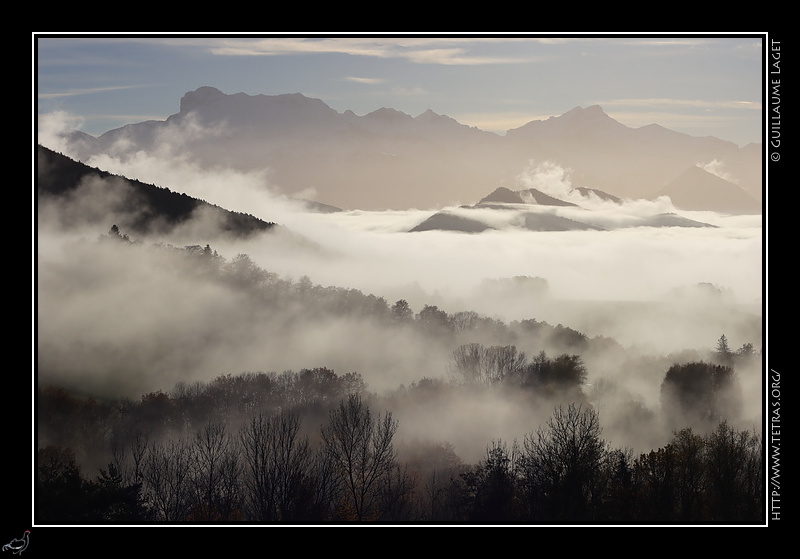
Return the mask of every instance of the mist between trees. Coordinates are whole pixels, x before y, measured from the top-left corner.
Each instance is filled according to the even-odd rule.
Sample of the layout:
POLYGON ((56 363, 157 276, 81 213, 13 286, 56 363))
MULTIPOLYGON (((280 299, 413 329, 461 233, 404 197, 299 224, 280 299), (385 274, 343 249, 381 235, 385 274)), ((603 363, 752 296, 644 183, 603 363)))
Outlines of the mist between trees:
MULTIPOLYGON (((336 522, 525 524, 712 523, 754 524, 763 523, 763 447, 758 433, 734 430, 725 420, 703 436, 688 428, 677 431, 665 446, 637 456, 608 444, 603 438, 598 412, 574 403, 557 406, 545 425, 528 434, 521 443, 496 440, 487 445, 485 457, 473 465, 465 464, 446 442, 419 441, 409 445, 395 442, 399 423, 390 412, 376 413, 365 395, 352 392, 326 410, 316 402, 305 410, 259 413, 238 421, 210 421, 180 434, 146 430, 147 419, 174 425, 181 404, 164 395, 146 398, 128 414, 140 416, 112 434, 112 460, 93 477, 83 475, 72 448, 48 445, 38 451, 35 514, 36 524, 169 523, 234 523, 245 522, 311 524, 336 522), (317 433, 305 433, 304 425, 326 415, 317 433)), ((433 387, 419 388, 424 398, 433 387)))
POLYGON ((316 286, 308 278, 284 279, 258 267, 245 254, 226 259, 207 247, 142 246, 114 230, 96 242, 75 243, 57 264, 47 263, 40 275, 40 293, 49 305, 40 314, 38 350, 36 524, 243 522, 306 524, 338 522, 511 523, 762 523, 763 519, 763 445, 744 393, 760 375, 760 355, 749 342, 734 352, 723 334, 714 350, 656 357, 634 352, 605 337, 590 338, 567 327, 531 320, 507 323, 469 311, 449 312, 430 304, 415 312, 404 298, 393 303, 357 290, 316 286), (97 302, 78 329, 64 330, 68 312, 90 289, 97 302), (369 372, 378 369, 395 374, 396 386, 376 391, 369 372), (259 354, 290 365, 279 372, 255 372, 259 354), (171 296, 169 311, 160 314, 154 291, 171 296), (325 367, 292 367, 291 363, 328 360, 325 367), (136 270, 146 269, 149 284, 137 282, 136 270), (166 316, 166 328, 142 334, 166 316), (129 312, 132 291, 142 315, 129 312))

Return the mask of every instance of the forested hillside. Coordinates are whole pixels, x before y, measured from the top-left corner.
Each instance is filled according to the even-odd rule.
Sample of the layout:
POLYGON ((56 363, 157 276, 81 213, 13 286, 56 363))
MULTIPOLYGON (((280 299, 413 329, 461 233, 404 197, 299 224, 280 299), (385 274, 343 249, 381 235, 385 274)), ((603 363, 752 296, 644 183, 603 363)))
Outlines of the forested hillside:
MULTIPOLYGON (((36 406, 38 443, 35 521, 44 524, 185 522, 318 524, 335 522, 528 524, 711 523, 755 524, 764 522, 762 437, 750 422, 742 389, 759 375, 761 355, 750 343, 731 349, 723 333, 712 350, 663 356, 637 354, 604 337, 588 337, 571 328, 530 319, 508 323, 469 311, 449 312, 430 304, 415 310, 403 298, 394 302, 358 290, 317 285, 309 278, 287 279, 256 266, 245 253, 226 258, 210 246, 144 245, 115 225, 107 234, 72 245, 64 258, 90 270, 92 257, 111 262, 157 262, 162 272, 193 291, 222 294, 240 322, 236 335, 246 331, 260 340, 264 348, 283 346, 304 355, 299 335, 336 337, 346 353, 358 346, 399 357, 420 374, 389 389, 376 390, 361 372, 310 361, 307 367, 282 370, 231 370, 222 366, 213 378, 176 381, 170 387, 116 395, 96 380, 85 384, 75 355, 96 356, 93 367, 117 362, 125 345, 66 347, 41 339, 36 406), (658 406, 637 397, 635 386, 619 384, 634 376, 660 396, 658 406), (379 332, 384 343, 373 349, 365 332, 379 332), (314 328, 334 320, 338 330, 314 328), (630 375, 605 376, 612 370, 630 375)), ((102 371, 116 389, 169 378, 146 369, 149 360, 132 356, 125 368, 102 371), (139 377, 139 384, 128 385, 124 376, 139 377)), ((217 353, 233 338, 225 337, 233 322, 218 313, 217 329, 195 329, 190 333, 217 353)), ((161 355, 181 342, 188 363, 196 345, 180 330, 137 350, 161 355)), ((105 328, 133 332, 124 313, 105 328)), ((58 283, 71 268, 62 263, 58 274, 44 274, 42 281, 58 283)), ((372 365, 389 366, 376 358, 372 365)))
MULTIPOLYGON (((38 144, 36 150, 37 165, 36 194, 37 203, 40 207, 52 203, 62 205, 75 199, 90 197, 114 201, 104 208, 103 219, 116 224, 130 234, 161 233, 166 232, 192 220, 203 214, 214 219, 220 232, 243 237, 268 230, 276 225, 256 218, 251 215, 227 210, 170 189, 115 175, 83 164, 38 144)), ((83 204, 80 215, 64 212, 48 214, 51 219, 57 216, 67 227, 91 217, 91 208, 83 204)))

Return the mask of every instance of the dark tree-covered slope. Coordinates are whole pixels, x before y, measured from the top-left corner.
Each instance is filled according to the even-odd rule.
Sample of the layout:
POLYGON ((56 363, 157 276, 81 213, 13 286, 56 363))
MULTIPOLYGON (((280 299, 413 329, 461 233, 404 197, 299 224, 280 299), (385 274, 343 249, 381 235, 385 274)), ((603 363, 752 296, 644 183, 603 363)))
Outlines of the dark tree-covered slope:
POLYGON ((115 179, 104 181, 104 189, 113 189, 118 205, 125 208, 129 216, 136 216, 123 228, 131 233, 140 234, 157 228, 162 230, 177 226, 193 218, 198 210, 202 209, 216 215, 221 231, 238 236, 244 236, 268 230, 275 225, 248 214, 227 210, 204 201, 166 188, 115 175, 81 163, 45 147, 37 144, 36 200, 64 198, 74 195, 87 179, 115 179))

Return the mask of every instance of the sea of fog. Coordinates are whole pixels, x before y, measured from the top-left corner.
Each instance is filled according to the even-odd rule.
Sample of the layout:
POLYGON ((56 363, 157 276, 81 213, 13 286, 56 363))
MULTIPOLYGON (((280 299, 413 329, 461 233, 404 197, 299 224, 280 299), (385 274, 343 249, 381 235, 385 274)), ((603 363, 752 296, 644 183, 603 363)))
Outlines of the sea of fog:
MULTIPOLYGON (((550 163, 533 166, 520 177, 520 184, 573 203, 575 207, 528 206, 518 209, 465 208, 477 200, 455 200, 450 207, 376 211, 351 210, 334 213, 313 213, 295 200, 315 198, 314 188, 286 195, 270 184, 267 172, 242 173, 228 169, 202 170, 182 158, 136 154, 123 160, 98 155, 86 163, 124 176, 167 187, 230 210, 247 213, 279 225, 279 232, 245 242, 226 243, 202 233, 202 227, 186 228, 172 238, 157 240, 177 244, 209 244, 226 258, 245 253, 266 270, 294 279, 306 276, 315 284, 352 288, 386 298, 389 303, 406 298, 416 313, 427 303, 451 312, 471 310, 503 320, 534 318, 581 329, 588 335, 616 336, 625 344, 651 343, 656 331, 662 349, 673 350, 687 343, 711 343, 695 330, 723 307, 761 315, 764 266, 762 216, 683 211, 674 207, 669 199, 625 200, 620 204, 580 196, 572 188, 568 171, 550 163), (548 287, 547 298, 490 297, 482 287, 486 281, 519 276, 544 278, 548 287), (441 209, 484 222, 493 229, 473 234, 442 231, 408 232, 441 209), (545 212, 603 229, 581 231, 530 231, 519 226, 524 212, 545 212), (641 227, 642 220, 666 214, 689 219, 712 227, 641 227), (676 316, 656 320, 653 308, 630 307, 641 302, 664 302, 676 316), (723 296, 711 299, 692 297, 691 288, 700 284, 713 285, 723 296), (624 321, 596 320, 620 312, 623 308, 636 311, 624 321), (706 318, 685 324, 685 313, 702 313, 706 318), (641 323, 649 314, 656 324, 646 327, 641 323)), ((712 332, 726 326, 727 317, 713 322, 712 332)), ((760 340, 741 340, 760 347, 760 340)))
MULTIPOLYGON (((245 241, 224 241, 198 221, 166 237, 134 239, 144 244, 207 245, 228 260, 245 253, 257 266, 287 279, 309 278, 313 284, 353 289, 385 298, 389 305, 404 298, 415 313, 432 304, 449 313, 472 311, 506 322, 529 319, 569 327, 591 337, 611 338, 635 355, 665 356, 649 368, 605 366, 601 358, 588 362, 590 384, 611 379, 652 410, 658 407, 660 382, 674 355, 686 350, 711 351, 723 333, 734 350, 748 343, 761 350, 764 266, 762 217, 681 211, 664 198, 615 204, 594 199, 573 199, 580 207, 462 208, 475 200, 455 201, 449 208, 314 213, 294 199, 315 197, 313 191, 281 196, 264 187, 264 176, 229 172, 197 172, 186 166, 150 160, 115 161, 98 159, 87 163, 118 174, 159 185, 278 224, 272 231, 245 241), (441 231, 408 232, 441 209, 482 221, 494 229, 475 234, 441 231), (520 226, 523 212, 547 212, 595 226, 603 230, 529 231, 520 226), (642 227, 640 219, 671 213, 711 227, 642 227), (547 290, 497 289, 494 281, 521 276, 546 280, 547 290)), ((39 206, 35 242, 37 362, 57 382, 92 393, 125 393, 133 397, 148 391, 169 390, 177 382, 208 381, 221 374, 249 371, 280 371, 325 365, 341 373, 359 371, 372 390, 388 390, 429 377, 447 378, 448 351, 431 352, 429 345, 365 323, 311 320, 291 329, 293 318, 252 309, 236 291, 202 279, 176 281, 169 264, 144 251, 93 252, 92 244, 76 245, 78 239, 94 240, 111 226, 98 200, 91 200, 97 221, 69 231, 59 230, 39 206)), ((476 421, 470 436, 477 441, 477 457, 490 437, 507 435, 494 424, 503 420, 502 405, 476 421)), ((760 377, 757 371, 742 379, 745 393, 754 395, 752 417, 761 415, 760 377)), ((563 176, 533 185, 547 193, 571 199, 563 176)), ((454 430, 437 434, 444 440, 455 440, 457 423, 447 424, 454 430)), ((60 211, 87 210, 86 200, 60 211)), ((419 427, 430 430, 430 417, 419 427)), ((414 414, 403 421, 412 425, 414 414)))

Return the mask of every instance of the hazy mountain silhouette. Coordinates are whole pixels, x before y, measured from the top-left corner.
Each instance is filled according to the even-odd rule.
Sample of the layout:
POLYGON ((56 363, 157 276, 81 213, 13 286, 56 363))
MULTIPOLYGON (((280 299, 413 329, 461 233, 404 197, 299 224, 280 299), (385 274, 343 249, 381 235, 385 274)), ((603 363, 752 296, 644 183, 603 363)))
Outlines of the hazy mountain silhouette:
POLYGON ((620 197, 637 198, 648 197, 663 185, 679 177, 687 168, 714 161, 718 162, 739 181, 742 188, 756 200, 761 200, 761 146, 753 144, 740 148, 735 144, 713 137, 696 137, 673 131, 656 124, 635 128, 625 126, 608 116, 598 105, 585 108, 577 107, 560 116, 533 122, 507 132, 506 139, 516 146, 528 145, 539 147, 548 159, 573 170, 572 181, 609 192, 620 197))
POLYGON ((499 187, 487 196, 481 199, 477 205, 482 206, 486 206, 494 203, 509 204, 529 204, 549 206, 576 206, 576 204, 559 199, 533 188, 517 191, 513 191, 505 187, 499 187))
POLYGON ((755 200, 738 185, 715 175, 696 166, 692 166, 657 193, 658 196, 668 196, 676 207, 683 210, 706 210, 737 214, 761 214, 761 204, 755 200))
POLYGON ((478 233, 495 228, 477 219, 472 219, 461 215, 457 215, 449 211, 442 211, 434 214, 409 231, 412 232, 433 231, 431 230, 473 233, 478 233))
MULTIPOLYGON (((581 208, 578 204, 562 200, 546 194, 534 188, 516 191, 500 186, 475 204, 437 211, 409 231, 414 232, 435 230, 457 232, 478 233, 488 230, 511 228, 519 228, 531 231, 552 231, 601 230, 635 227, 714 227, 710 224, 690 219, 673 213, 661 213, 653 215, 631 215, 609 227, 593 224, 591 205, 581 208), (585 221, 554 214, 553 210, 564 207, 584 210, 585 221), (496 213, 494 219, 487 211, 496 213)), ((592 196, 603 201, 621 205, 623 201, 600 190, 582 188, 572 190, 587 199, 592 196)))
POLYGON ((520 194, 505 187, 500 187, 479 201, 478 204, 499 203, 509 203, 520 204, 525 203, 520 194))
MULTIPOLYGON (((298 93, 270 96, 239 93, 228 95, 212 87, 201 87, 182 96, 179 112, 162 121, 147 121, 111 130, 96 138, 83 134, 73 134, 69 155, 82 161, 102 152, 122 159, 136 152, 155 153, 172 150, 205 167, 228 167, 244 171, 269 169, 270 187, 291 197, 314 188, 317 202, 347 209, 377 209, 438 208, 477 199, 491 184, 524 185, 519 178, 533 162, 551 162, 569 171, 573 182, 620 197, 649 197, 692 166, 716 160, 756 202, 761 200, 761 146, 743 146, 711 137, 694 137, 654 125, 632 129, 612 119, 598 106, 573 109, 560 116, 531 122, 502 136, 458 123, 455 119, 429 111, 414 117, 390 108, 382 108, 360 117, 351 111, 339 113, 321 101, 298 93)), ((726 206, 725 199, 718 199, 721 208, 726 206)))
POLYGON ((307 211, 317 213, 338 213, 343 211, 342 209, 337 207, 309 200, 303 199, 297 199, 307 211))
POLYGON ((524 202, 523 203, 550 206, 577 206, 577 204, 559 199, 534 188, 523 190, 518 192, 524 202))
POLYGON ((565 231, 588 230, 602 230, 602 228, 579 221, 552 214, 531 212, 524 214, 522 224, 523 228, 532 231, 565 231))
POLYGON ((659 227, 717 227, 710 224, 686 218, 673 213, 665 213, 643 218, 638 226, 659 227))
POLYGON ((601 200, 605 201, 609 201, 618 204, 622 203, 621 199, 617 197, 602 191, 598 189, 583 187, 578 187, 573 189, 582 195, 581 196, 588 198, 588 197, 595 196, 601 200))
MULTIPOLYGON (((202 215, 205 223, 213 223, 220 233, 243 237, 272 228, 275 224, 261 220, 251 215, 228 210, 209 203, 169 189, 115 175, 73 160, 59 153, 39 145, 37 149, 37 172, 35 184, 37 204, 51 202, 65 206, 80 198, 91 199, 99 208, 101 199, 104 210, 102 217, 109 226, 116 225, 123 231, 136 234, 153 233, 164 233, 202 215)), ((73 215, 78 222, 92 211, 85 203, 81 206, 83 215, 73 215)))

